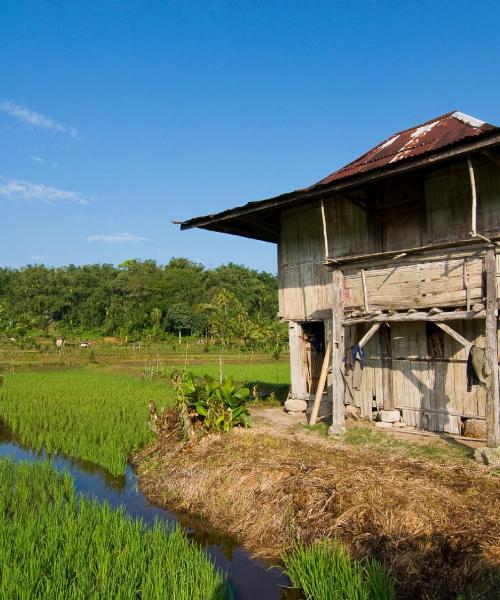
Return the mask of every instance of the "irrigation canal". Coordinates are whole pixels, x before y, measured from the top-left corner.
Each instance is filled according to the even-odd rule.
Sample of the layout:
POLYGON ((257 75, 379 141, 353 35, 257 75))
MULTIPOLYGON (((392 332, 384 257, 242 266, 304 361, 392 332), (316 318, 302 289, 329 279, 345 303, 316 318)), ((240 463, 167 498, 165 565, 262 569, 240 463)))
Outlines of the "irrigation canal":
POLYGON ((277 568, 251 558, 247 552, 229 539, 199 531, 192 524, 186 525, 183 519, 149 502, 139 488, 137 476, 130 466, 123 477, 114 477, 104 469, 92 463, 72 459, 58 455, 47 456, 44 452, 37 452, 20 444, 6 427, 0 423, 0 457, 9 457, 17 461, 36 462, 49 459, 53 467, 58 471, 68 471, 73 478, 76 491, 86 497, 106 502, 112 507, 116 508, 122 506, 127 514, 136 519, 142 519, 145 523, 152 524, 156 519, 170 524, 181 523, 189 536, 205 547, 219 569, 227 573, 235 600, 290 600, 297 597, 292 590, 285 588, 289 583, 287 577, 277 568))

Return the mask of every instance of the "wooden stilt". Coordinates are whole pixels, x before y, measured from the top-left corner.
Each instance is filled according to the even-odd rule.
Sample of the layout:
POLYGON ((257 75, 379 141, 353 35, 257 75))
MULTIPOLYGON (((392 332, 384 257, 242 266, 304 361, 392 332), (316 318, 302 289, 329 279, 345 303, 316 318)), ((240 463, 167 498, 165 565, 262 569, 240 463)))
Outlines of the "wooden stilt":
POLYGON ((344 354, 344 332, 342 323, 343 319, 344 293, 344 277, 341 269, 335 269, 332 273, 332 364, 332 424, 329 430, 329 435, 340 435, 345 432, 344 383, 341 370, 344 354))
POLYGON ((485 259, 486 283, 486 302, 485 355, 491 369, 491 375, 489 383, 487 386, 486 403, 487 447, 498 447, 500 440, 499 422, 500 416, 500 400, 498 358, 498 344, 497 329, 498 319, 497 300, 496 277, 496 256, 494 248, 487 248, 485 259))

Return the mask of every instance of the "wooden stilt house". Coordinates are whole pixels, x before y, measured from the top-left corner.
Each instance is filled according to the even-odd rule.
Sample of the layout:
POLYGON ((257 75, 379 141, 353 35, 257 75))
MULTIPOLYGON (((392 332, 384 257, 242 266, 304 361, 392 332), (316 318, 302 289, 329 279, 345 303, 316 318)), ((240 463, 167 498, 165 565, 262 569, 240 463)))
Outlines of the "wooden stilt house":
POLYGON ((346 409, 370 421, 383 410, 399 415, 402 422, 420 429, 461 434, 467 429, 482 432, 491 447, 499 445, 498 309, 500 258, 500 129, 458 111, 395 134, 353 162, 310 187, 182 223, 181 229, 197 227, 276 243, 278 247, 279 317, 288 322, 292 379, 289 407, 302 408, 318 396, 320 414, 331 414, 333 435, 343 431, 346 409), (484 381, 478 385, 471 372, 477 365, 468 361, 472 349, 483 355, 484 381), (364 369, 348 369, 363 361, 364 369))

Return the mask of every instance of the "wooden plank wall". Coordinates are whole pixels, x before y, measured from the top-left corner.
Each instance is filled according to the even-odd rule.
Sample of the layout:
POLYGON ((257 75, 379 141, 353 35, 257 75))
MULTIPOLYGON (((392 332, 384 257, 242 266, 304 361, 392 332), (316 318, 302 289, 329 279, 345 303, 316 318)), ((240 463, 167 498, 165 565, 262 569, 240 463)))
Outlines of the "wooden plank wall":
POLYGON ((279 308, 280 314, 284 319, 303 320, 318 318, 318 312, 331 310, 331 287, 332 275, 324 265, 325 254, 320 206, 317 204, 307 209, 287 211, 283 216, 282 229, 282 237, 278 257, 279 291, 279 308))
MULTIPOLYGON (((464 258, 440 254, 426 260, 424 257, 403 259, 383 268, 371 268, 364 270, 370 309, 398 309, 457 306, 466 306, 466 290, 464 272, 464 258)), ((466 267, 471 303, 481 302, 483 295, 483 257, 471 252, 461 254, 468 256, 466 267)), ((361 273, 361 269, 346 270, 346 294, 345 301, 347 310, 362 308, 364 304, 364 298, 361 273)))
MULTIPOLYGON (((473 386, 472 391, 468 393, 466 372, 467 350, 447 334, 443 334, 443 354, 447 359, 429 358, 426 324, 422 322, 410 323, 391 323, 393 377, 392 391, 394 407, 401 410, 403 421, 412 426, 426 430, 461 434, 461 417, 485 417, 485 387, 473 386)), ((381 343, 379 335, 375 335, 365 347, 366 364, 363 374, 361 389, 357 391, 352 390, 352 377, 348 375, 347 380, 353 396, 346 389, 345 400, 359 408, 362 418, 371 420, 374 409, 384 407, 382 376, 381 343)), ((484 347, 484 321, 452 322, 452 327, 467 339, 480 347, 484 347)), ((346 339, 348 345, 354 344, 363 334, 365 329, 348 328, 346 339)))

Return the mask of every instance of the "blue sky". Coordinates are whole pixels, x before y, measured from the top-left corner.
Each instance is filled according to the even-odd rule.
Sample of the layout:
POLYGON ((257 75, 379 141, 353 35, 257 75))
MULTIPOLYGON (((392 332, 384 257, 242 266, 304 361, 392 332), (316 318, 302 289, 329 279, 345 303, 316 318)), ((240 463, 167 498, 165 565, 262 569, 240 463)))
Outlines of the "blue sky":
POLYGON ((119 263, 128 258, 152 258, 164 263, 174 256, 185 256, 211 266, 231 261, 274 272, 277 266, 275 245, 202 231, 180 232, 170 221, 214 212, 314 183, 396 131, 456 109, 500 125, 500 38, 494 31, 500 21, 500 1, 356 1, 149 2, 10 2, 0 0, 0 265, 17 267, 30 263, 57 265, 102 262, 119 263))

